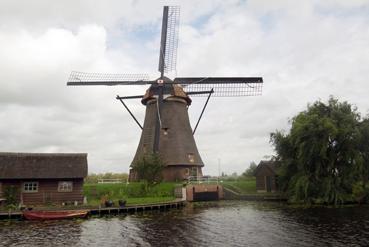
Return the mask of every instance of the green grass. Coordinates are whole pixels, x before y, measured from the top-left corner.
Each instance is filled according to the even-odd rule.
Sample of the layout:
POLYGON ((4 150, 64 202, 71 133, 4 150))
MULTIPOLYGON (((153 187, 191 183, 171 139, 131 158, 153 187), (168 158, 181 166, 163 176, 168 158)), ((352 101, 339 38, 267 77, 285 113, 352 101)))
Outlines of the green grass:
POLYGON ((144 183, 132 183, 128 184, 84 184, 84 194, 87 198, 88 204, 95 206, 100 205, 104 199, 111 200, 117 205, 117 201, 122 199, 126 200, 128 205, 137 204, 155 203, 160 202, 165 202, 170 201, 175 199, 174 193, 175 183, 161 183, 152 187, 146 187, 144 183))
POLYGON ((249 178, 244 180, 230 181, 223 181, 223 185, 227 188, 228 188, 238 193, 243 194, 256 194, 256 182, 255 178, 249 178))

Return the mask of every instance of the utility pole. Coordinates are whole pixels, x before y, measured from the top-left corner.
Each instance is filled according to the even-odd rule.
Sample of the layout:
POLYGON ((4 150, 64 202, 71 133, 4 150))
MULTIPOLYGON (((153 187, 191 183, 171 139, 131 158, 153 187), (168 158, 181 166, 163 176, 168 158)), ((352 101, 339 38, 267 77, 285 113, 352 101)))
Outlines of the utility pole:
POLYGON ((218 185, 219 183, 219 179, 221 174, 220 173, 220 164, 221 160, 222 159, 218 158, 218 185))

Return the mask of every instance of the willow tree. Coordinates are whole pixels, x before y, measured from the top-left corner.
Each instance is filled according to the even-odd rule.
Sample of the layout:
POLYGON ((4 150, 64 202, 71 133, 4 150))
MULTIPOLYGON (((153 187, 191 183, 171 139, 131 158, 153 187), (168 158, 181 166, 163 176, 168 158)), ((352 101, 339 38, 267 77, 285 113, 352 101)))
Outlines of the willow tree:
POLYGON ((360 121, 360 115, 355 107, 346 102, 340 102, 336 99, 331 97, 327 104, 319 101, 307 106, 307 110, 301 112, 290 121, 292 125, 289 133, 284 133, 280 131, 271 134, 271 140, 277 154, 276 158, 281 165, 278 170, 279 188, 286 193, 291 201, 310 203, 320 203, 337 204, 353 200, 353 189, 359 179, 363 180, 364 188, 368 180, 368 147, 369 125, 368 120, 360 121))
POLYGON ((365 192, 369 190, 369 183, 368 185, 369 179, 369 117, 360 122, 359 124, 360 138, 358 142, 358 149, 359 153, 358 162, 357 161, 359 171, 360 179, 361 179, 358 187, 356 187, 356 191, 357 196, 365 197, 367 193, 365 192))

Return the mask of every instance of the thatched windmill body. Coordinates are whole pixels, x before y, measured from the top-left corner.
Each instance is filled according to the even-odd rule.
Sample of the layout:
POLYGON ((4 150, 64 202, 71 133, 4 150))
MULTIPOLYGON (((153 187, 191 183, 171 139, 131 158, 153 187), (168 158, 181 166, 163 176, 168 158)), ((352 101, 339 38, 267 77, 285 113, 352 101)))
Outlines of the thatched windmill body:
MULTIPOLYGON (((228 97, 260 95, 263 81, 261 77, 178 77, 172 80, 166 77, 165 73, 175 70, 176 62, 178 38, 179 8, 172 6, 164 6, 162 28, 159 61, 160 78, 151 81, 146 75, 139 74, 103 74, 76 72, 72 72, 67 84, 72 86, 103 85, 111 86, 116 85, 150 85, 144 95, 116 97, 125 107, 142 131, 140 141, 135 155, 132 164, 146 154, 154 152, 159 153, 166 166, 163 171, 163 178, 167 181, 183 180, 191 176, 202 177, 202 169, 204 165, 197 148, 194 135, 211 95, 228 97), (187 110, 192 101, 189 95, 196 96, 208 96, 194 130, 192 130, 187 110), (124 102, 127 99, 141 99, 142 104, 146 106, 146 113, 143 127, 138 121, 124 102)), ((139 180, 139 175, 131 168, 130 175, 130 181, 139 180)))

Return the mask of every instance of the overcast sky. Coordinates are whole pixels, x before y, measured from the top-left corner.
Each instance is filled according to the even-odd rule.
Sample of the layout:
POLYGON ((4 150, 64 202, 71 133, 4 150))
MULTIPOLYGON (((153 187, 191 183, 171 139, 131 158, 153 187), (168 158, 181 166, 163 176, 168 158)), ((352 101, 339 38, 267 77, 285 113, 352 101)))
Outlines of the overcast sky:
MULTIPOLYGON (((303 0, 267 1, 263 0, 165 1, 87 1, 69 0, 59 1, 37 0, 13 1, 0 0, 0 152, 88 152, 89 172, 127 172, 140 138, 140 130, 115 96, 141 94, 145 88, 113 87, 67 87, 66 82, 71 71, 126 73, 149 73, 152 79, 158 78, 157 68, 159 49, 162 5, 181 5, 181 11, 177 71, 177 76, 262 76, 264 80, 263 95, 258 97, 211 98, 207 109, 195 136, 199 150, 205 164, 204 174, 218 175, 218 161, 222 170, 228 174, 245 171, 251 161, 259 162, 264 156, 273 154, 273 149, 269 142, 270 133, 276 130, 289 130, 288 120, 306 107, 307 103, 320 99, 325 101, 332 95, 355 104, 363 115, 368 114, 369 106, 368 90, 369 74, 369 1, 361 0, 303 0)), ((206 98, 194 98, 189 111, 192 125, 196 122, 206 98)), ((137 99, 127 103, 142 123, 145 109, 137 99)))

